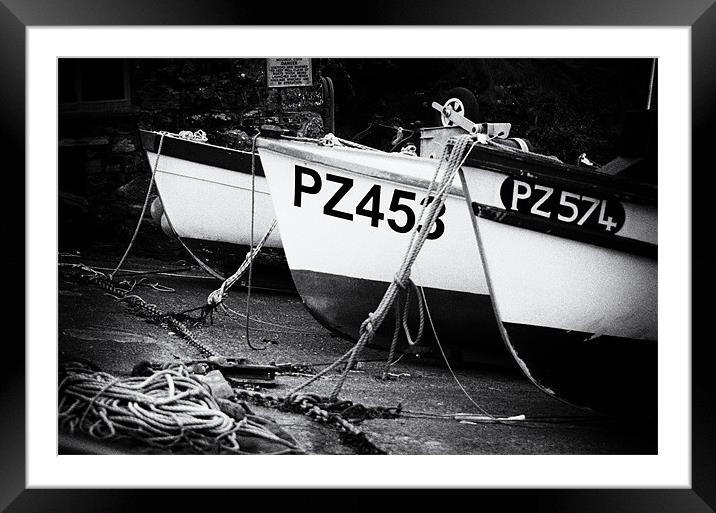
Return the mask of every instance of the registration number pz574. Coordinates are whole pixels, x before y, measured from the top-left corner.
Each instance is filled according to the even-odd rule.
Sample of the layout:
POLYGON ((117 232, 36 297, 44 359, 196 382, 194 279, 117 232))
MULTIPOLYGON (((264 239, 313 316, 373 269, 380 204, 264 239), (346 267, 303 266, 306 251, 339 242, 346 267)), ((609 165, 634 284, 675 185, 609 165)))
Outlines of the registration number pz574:
POLYGON ((619 201, 612 199, 594 197, 588 194, 581 194, 539 183, 533 180, 509 177, 502 184, 500 190, 500 196, 505 209, 562 223, 579 226, 588 229, 613 234, 618 232, 622 227, 625 221, 625 210, 619 201))

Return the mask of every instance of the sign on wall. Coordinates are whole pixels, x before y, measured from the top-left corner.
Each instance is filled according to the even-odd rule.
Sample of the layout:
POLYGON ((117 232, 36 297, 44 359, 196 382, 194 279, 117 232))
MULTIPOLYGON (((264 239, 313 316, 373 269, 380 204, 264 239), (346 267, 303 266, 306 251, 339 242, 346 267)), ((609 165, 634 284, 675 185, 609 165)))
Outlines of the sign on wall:
POLYGON ((312 78, 311 58, 267 58, 267 77, 268 87, 284 87, 307 86, 313 85, 312 78))

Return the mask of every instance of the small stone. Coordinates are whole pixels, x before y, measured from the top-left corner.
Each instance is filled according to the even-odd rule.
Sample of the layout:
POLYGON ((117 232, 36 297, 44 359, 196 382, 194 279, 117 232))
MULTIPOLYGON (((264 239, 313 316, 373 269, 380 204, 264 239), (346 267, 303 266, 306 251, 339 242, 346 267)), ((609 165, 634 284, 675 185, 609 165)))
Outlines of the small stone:
POLYGON ((213 370, 204 375, 196 376, 195 377, 208 385, 212 396, 222 399, 228 399, 234 396, 234 393, 230 385, 219 370, 213 370))

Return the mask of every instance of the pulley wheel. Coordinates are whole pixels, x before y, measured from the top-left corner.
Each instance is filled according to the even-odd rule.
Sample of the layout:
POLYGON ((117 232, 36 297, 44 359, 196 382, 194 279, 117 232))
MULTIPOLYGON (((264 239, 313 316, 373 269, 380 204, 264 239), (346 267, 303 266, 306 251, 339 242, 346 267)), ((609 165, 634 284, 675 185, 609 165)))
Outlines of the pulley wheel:
MULTIPOLYGON (((439 103, 444 106, 449 106, 454 111, 474 122, 478 121, 479 110, 477 98, 470 90, 463 87, 456 87, 451 89, 441 96, 439 103)), ((444 127, 454 126, 454 123, 442 114, 438 114, 439 118, 437 121, 444 127)))

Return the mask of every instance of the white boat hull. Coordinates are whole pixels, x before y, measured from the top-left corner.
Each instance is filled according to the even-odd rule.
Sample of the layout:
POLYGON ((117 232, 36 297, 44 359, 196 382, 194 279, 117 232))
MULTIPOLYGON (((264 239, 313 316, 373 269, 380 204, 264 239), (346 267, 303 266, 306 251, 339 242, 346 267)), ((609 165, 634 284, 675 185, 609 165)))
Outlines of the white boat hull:
MULTIPOLYGON (((654 412, 656 408, 657 294, 657 208, 655 203, 615 199, 607 194, 600 198, 599 188, 591 188, 587 194, 563 193, 559 186, 541 186, 538 205, 528 199, 528 187, 505 174, 486 180, 486 172, 465 167, 465 179, 481 256, 475 267, 486 273, 491 297, 505 342, 525 374, 545 392, 576 405, 606 412, 654 412), (613 213, 623 208, 624 217, 617 220, 606 214, 607 204, 613 213), (555 195, 562 203, 540 199, 545 195, 555 195), (580 208, 578 212, 568 205, 570 201, 580 208), (520 208, 520 200, 529 202, 525 208, 520 208), (505 190, 509 200, 504 204, 505 190)), ((542 177, 537 176, 529 189, 536 191, 542 177)))
MULTIPOLYGON (((655 194, 642 184, 630 185, 625 192, 611 186, 619 180, 584 171, 546 157, 481 146, 465 164, 467 198, 458 177, 446 201, 440 236, 427 240, 414 265, 411 278, 425 290, 441 342, 485 355, 509 354, 531 380, 545 392, 573 404, 601 411, 654 411, 656 396, 657 279, 657 224, 655 194)), ((327 326, 357 339, 360 325, 380 299, 402 263, 409 239, 408 230, 400 234, 395 228, 407 228, 409 215, 401 206, 410 206, 415 212, 438 163, 434 160, 295 141, 259 139, 261 155, 282 233, 285 253, 298 290, 311 312, 327 326)), ((383 341, 389 340, 393 320, 385 319, 383 341)))
MULTIPOLYGON (((251 153, 217 147, 203 143, 165 136, 156 172, 155 179, 164 212, 177 235, 186 238, 243 245, 251 245, 251 217, 254 216, 254 244, 258 241, 268 228, 275 215, 266 180, 262 173, 254 177, 252 210, 252 190, 251 153)), ((143 131, 143 139, 148 139, 144 134, 153 134, 149 143, 145 142, 145 149, 149 164, 154 167, 157 157, 159 134, 143 131)), ((265 243, 267 247, 282 248, 280 233, 276 228, 265 243)))
MULTIPOLYGON (((294 282, 306 305, 316 318, 329 328, 354 339, 358 337, 360 324, 377 305, 401 264, 410 239, 411 218, 417 217, 427 186, 438 164, 435 160, 339 147, 328 148, 309 143, 259 139, 260 152, 282 234, 284 249, 294 282)), ((425 244, 412 269, 411 279, 425 291, 429 310, 441 342, 481 356, 484 361, 506 360, 508 355, 501 341, 490 303, 485 277, 473 264, 479 256, 464 198, 456 188, 449 196, 437 227, 425 244), (478 332, 480 341, 473 340, 478 332)), ((386 345, 393 330, 392 314, 384 323, 379 342, 386 345)), ((426 326, 426 340, 432 340, 431 329, 426 326)), ((417 327, 417 316, 413 310, 413 325, 417 327)))

